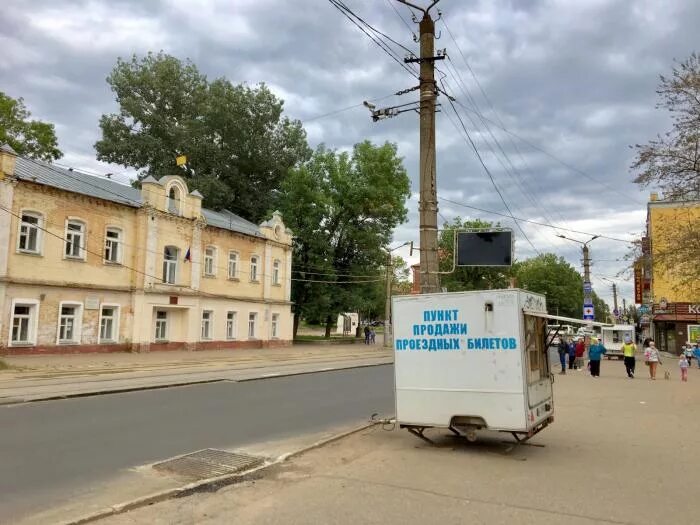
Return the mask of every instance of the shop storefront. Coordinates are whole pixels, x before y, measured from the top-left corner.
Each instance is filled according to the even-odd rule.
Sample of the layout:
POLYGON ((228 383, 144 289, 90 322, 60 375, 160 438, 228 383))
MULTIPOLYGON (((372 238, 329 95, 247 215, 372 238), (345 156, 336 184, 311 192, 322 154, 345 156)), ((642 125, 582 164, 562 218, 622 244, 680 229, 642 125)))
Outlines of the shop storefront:
POLYGON ((653 336, 659 348, 670 353, 679 354, 682 346, 688 341, 695 342, 700 336, 700 303, 670 303, 662 299, 658 303, 653 305, 653 336))

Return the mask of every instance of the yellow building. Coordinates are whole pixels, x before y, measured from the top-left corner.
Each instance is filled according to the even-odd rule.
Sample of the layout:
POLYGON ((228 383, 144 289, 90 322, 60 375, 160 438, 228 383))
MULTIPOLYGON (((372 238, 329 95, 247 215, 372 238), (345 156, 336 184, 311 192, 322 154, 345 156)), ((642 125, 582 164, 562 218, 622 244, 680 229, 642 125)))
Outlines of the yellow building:
POLYGON ((196 191, 190 193, 184 180, 177 176, 143 179, 140 189, 17 156, 7 145, 0 148, 0 353, 147 351, 173 349, 217 349, 290 344, 292 336, 291 291, 291 236, 278 212, 258 226, 228 211, 215 212, 201 207, 202 196, 196 191))
POLYGON ((652 335, 660 348, 673 353, 679 353, 682 345, 689 340, 695 340, 700 334, 700 282, 682 283, 674 275, 674 270, 659 257, 660 253, 669 250, 684 250, 684 246, 677 245, 673 240, 680 229, 694 228, 696 232, 700 227, 700 201, 687 201, 677 202, 659 199, 655 193, 648 204, 647 223, 647 236, 643 243, 643 303, 648 305, 651 311, 652 335))

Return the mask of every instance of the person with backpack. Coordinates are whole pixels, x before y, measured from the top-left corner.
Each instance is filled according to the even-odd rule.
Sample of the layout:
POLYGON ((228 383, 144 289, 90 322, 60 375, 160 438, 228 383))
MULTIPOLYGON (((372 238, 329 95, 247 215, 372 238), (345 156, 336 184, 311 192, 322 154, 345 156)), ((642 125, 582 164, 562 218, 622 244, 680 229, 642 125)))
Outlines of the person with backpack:
POLYGON ((629 378, 634 378, 635 367, 636 363, 635 357, 636 345, 632 341, 631 336, 625 336, 623 345, 622 346, 622 350, 624 358, 624 361, 626 372, 629 378))

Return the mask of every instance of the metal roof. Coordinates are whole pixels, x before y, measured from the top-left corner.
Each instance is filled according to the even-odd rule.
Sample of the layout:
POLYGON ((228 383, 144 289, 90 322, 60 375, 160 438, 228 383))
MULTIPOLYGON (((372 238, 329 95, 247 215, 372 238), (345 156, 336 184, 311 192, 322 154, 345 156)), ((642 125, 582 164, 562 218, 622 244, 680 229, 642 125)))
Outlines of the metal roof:
MULTIPOLYGON (((67 191, 101 199, 136 208, 141 207, 143 203, 140 190, 121 183, 80 172, 59 167, 44 162, 24 158, 18 156, 16 160, 15 175, 18 179, 33 182, 67 191)), ((217 211, 202 208, 201 212, 208 225, 248 235, 259 237, 264 237, 258 226, 227 210, 217 211)))

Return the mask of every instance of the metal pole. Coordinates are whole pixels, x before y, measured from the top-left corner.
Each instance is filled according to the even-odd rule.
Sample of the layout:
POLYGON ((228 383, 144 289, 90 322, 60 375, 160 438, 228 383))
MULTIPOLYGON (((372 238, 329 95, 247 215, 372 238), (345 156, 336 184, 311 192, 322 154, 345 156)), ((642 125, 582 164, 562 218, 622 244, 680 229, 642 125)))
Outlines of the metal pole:
POLYGON ((420 195, 419 209, 420 219, 420 279, 421 293, 434 293, 440 291, 439 280, 438 239, 436 175, 435 138, 435 112, 436 86, 434 78, 434 23, 427 10, 419 24, 420 36, 420 76, 419 80, 420 98, 420 195))
POLYGON ((617 290, 616 284, 614 282, 612 285, 613 294, 614 306, 614 310, 617 311, 618 309, 617 290))
POLYGON ((383 347, 391 347, 391 332, 392 328, 391 323, 391 297, 393 270, 393 268, 390 251, 387 255, 386 284, 386 295, 384 328, 383 343, 383 347))

